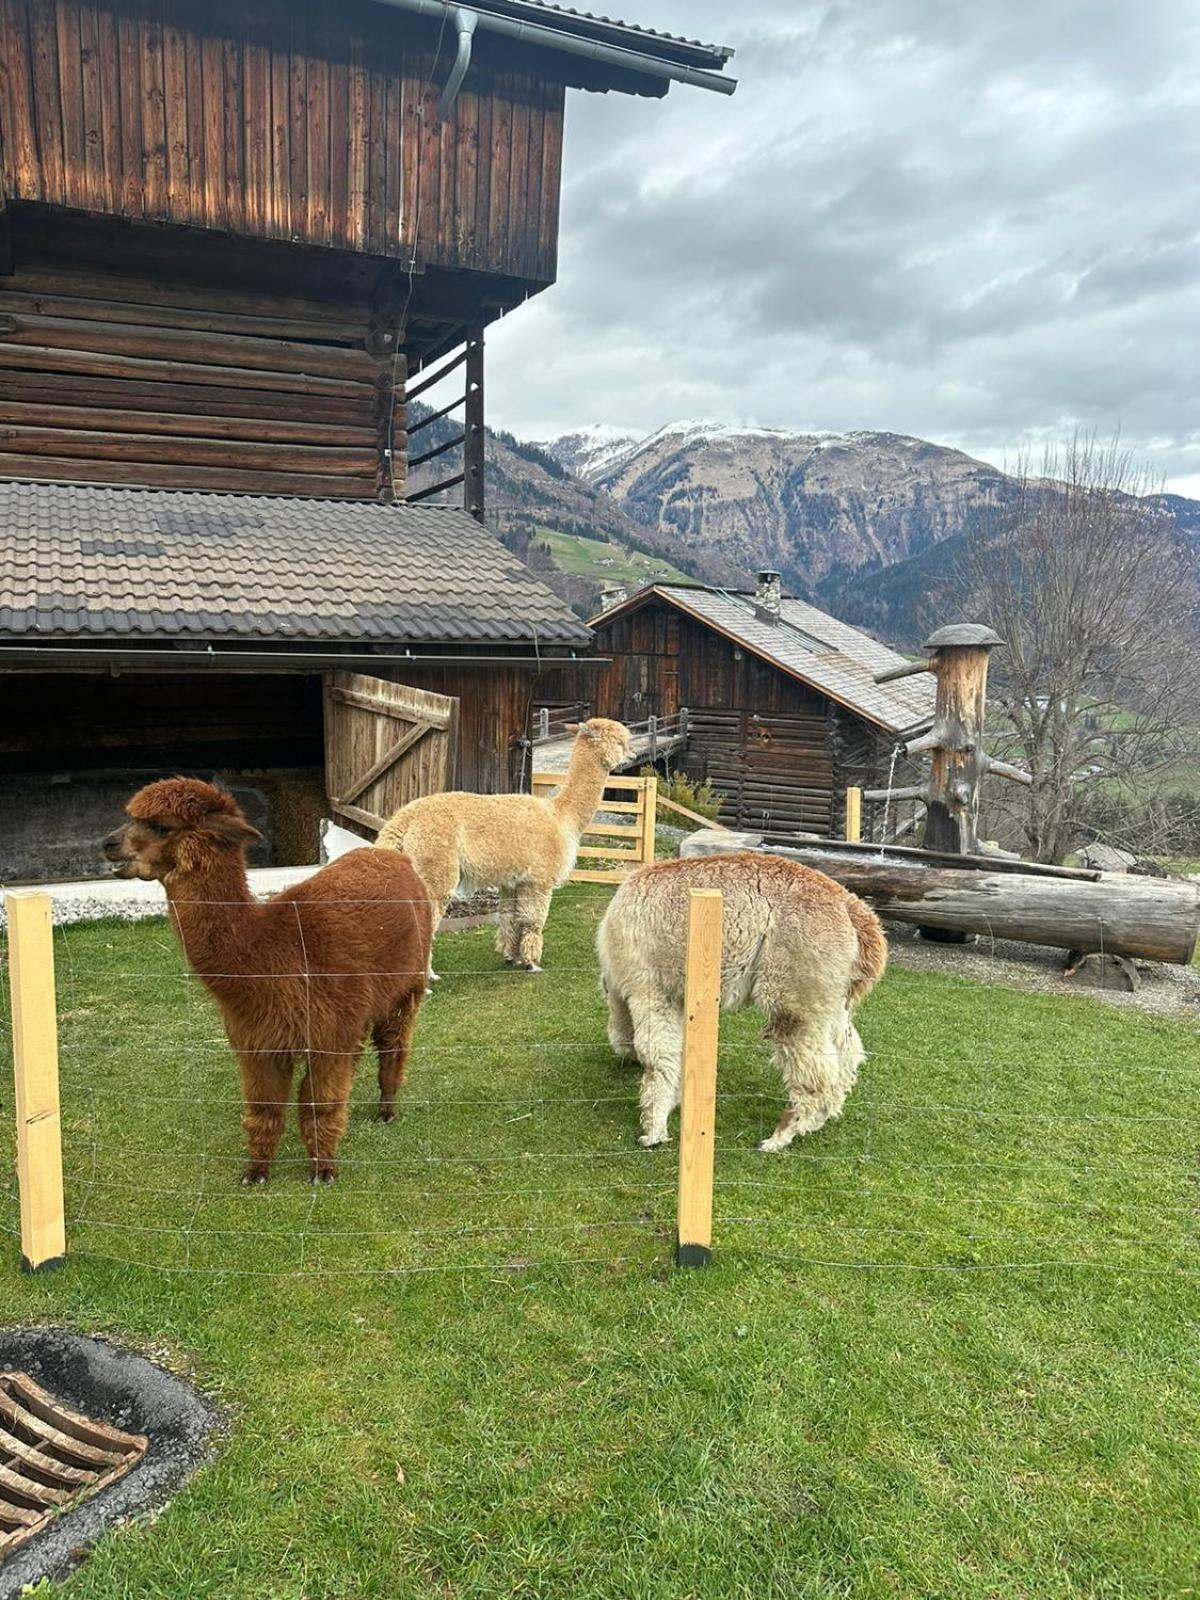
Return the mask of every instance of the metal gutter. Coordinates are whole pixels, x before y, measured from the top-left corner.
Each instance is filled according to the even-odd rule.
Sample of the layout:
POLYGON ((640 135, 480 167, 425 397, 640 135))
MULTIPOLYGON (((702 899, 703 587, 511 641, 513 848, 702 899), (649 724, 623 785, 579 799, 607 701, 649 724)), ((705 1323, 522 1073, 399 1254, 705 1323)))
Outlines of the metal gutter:
POLYGON ((474 35, 479 19, 476 12, 457 6, 452 13, 457 31, 458 39, 457 56, 437 105, 438 120, 445 121, 452 109, 471 62, 474 35))
POLYGON ((611 659, 584 654, 500 656, 399 653, 388 655, 353 652, 341 654, 333 652, 143 649, 67 646, 0 646, 0 668, 10 663, 20 666, 82 666, 93 663, 98 669, 117 664, 128 669, 142 666, 220 669, 227 667, 248 668, 262 672, 292 670, 327 670, 417 666, 511 666, 543 669, 611 664, 611 659))
MULTIPOLYGON (((737 80, 720 74, 662 60, 646 54, 536 23, 517 20, 485 11, 476 13, 479 28, 519 42, 575 55, 591 61, 661 80, 667 80, 731 95, 737 89, 737 80)), ((376 0, 381 4, 441 21, 453 17, 456 9, 446 0, 376 0)))

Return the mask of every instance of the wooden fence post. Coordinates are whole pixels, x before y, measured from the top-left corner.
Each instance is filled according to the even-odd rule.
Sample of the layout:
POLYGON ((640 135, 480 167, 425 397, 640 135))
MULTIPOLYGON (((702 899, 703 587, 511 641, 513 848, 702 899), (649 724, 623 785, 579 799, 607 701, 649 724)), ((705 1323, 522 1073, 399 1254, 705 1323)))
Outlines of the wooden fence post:
POLYGON ((723 901, 719 890, 692 889, 690 897, 685 986, 685 1027, 683 1047, 676 1260, 678 1267, 701 1267, 710 1261, 711 1249, 717 1058, 719 1031, 723 901))
POLYGON ((858 843, 861 839, 861 819, 862 791, 860 787, 853 786, 847 788, 845 794, 845 841, 858 843))
POLYGON ((22 1269, 32 1272, 58 1265, 66 1255, 54 961, 50 894, 37 892, 7 893, 5 900, 9 941, 22 1269))
POLYGON ((655 861, 657 813, 657 778, 644 779, 643 801, 641 854, 643 864, 655 861))

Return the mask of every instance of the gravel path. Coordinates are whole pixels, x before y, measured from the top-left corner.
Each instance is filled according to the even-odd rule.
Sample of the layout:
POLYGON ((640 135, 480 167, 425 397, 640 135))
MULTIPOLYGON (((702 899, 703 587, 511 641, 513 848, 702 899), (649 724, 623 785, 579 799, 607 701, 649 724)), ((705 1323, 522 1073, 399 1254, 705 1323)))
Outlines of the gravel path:
MULTIPOLYGON (((12 887, 14 892, 48 892, 52 897, 52 920, 55 926, 113 918, 130 922, 166 916, 166 893, 160 883, 110 877, 74 882, 12 887)), ((255 898, 264 899, 295 883, 301 882, 317 870, 314 866, 304 867, 252 869, 247 876, 255 898)), ((3 899, 0 895, 0 930, 5 926, 3 899)))
POLYGON ((1200 968, 1136 961, 1142 987, 1136 993, 1102 988, 1061 976, 1066 952, 1057 948, 1004 940, 980 941, 973 945, 949 945, 923 941, 914 927, 885 920, 890 961, 899 968, 937 972, 987 983, 997 983, 1035 993, 1083 997, 1140 1013, 1200 1022, 1200 968))

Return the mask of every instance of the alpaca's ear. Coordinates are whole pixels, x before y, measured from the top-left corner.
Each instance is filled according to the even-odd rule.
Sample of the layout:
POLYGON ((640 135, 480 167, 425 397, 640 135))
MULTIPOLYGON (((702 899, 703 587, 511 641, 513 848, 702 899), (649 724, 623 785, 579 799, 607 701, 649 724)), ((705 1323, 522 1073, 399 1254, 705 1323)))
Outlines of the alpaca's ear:
POLYGON ((577 723, 567 723, 564 726, 566 732, 570 734, 577 734, 581 731, 581 725, 577 723))
POLYGON ((242 817, 219 814, 208 819, 205 824, 206 828, 224 842, 246 844, 261 841, 262 835, 242 817))

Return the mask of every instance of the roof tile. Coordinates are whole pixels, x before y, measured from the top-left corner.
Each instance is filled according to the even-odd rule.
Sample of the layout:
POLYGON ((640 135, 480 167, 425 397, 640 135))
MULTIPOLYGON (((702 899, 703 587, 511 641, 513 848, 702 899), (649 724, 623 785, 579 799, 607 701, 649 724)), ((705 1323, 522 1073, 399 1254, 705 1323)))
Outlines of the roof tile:
POLYGON ((12 640, 35 632, 39 639, 202 636, 327 641, 431 642, 451 639, 586 644, 590 633, 571 611, 468 514, 448 508, 230 495, 48 483, 0 482, 0 636, 12 640))
POLYGON ((802 601, 785 597, 778 622, 759 615, 750 597, 721 590, 666 584, 655 585, 612 610, 617 611, 654 592, 662 595, 741 642, 746 648, 894 734, 929 722, 933 715, 935 686, 932 677, 924 674, 882 685, 875 683, 875 674, 904 664, 906 658, 863 632, 802 601))

